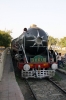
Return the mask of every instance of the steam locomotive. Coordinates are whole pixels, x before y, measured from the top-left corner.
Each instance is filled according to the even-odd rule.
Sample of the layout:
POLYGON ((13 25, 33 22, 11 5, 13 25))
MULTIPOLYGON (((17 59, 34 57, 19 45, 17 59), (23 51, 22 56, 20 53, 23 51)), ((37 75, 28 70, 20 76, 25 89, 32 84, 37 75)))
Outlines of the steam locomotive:
POLYGON ((55 71, 57 68, 57 64, 53 61, 51 64, 50 57, 48 47, 48 36, 44 30, 40 28, 35 25, 30 26, 27 30, 27 28, 24 28, 24 32, 17 38, 12 41, 11 46, 12 53, 13 57, 17 60, 17 66, 16 66, 21 72, 21 77, 26 78, 40 78, 49 77, 53 77, 55 75, 55 71))

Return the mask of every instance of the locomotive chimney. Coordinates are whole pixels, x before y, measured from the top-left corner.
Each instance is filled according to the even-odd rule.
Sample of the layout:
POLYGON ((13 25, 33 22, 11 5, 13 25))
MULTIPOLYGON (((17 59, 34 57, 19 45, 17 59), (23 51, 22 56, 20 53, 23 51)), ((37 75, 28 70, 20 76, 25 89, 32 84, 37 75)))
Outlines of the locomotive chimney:
POLYGON ((23 32, 27 32, 27 28, 25 28, 24 27, 23 32))

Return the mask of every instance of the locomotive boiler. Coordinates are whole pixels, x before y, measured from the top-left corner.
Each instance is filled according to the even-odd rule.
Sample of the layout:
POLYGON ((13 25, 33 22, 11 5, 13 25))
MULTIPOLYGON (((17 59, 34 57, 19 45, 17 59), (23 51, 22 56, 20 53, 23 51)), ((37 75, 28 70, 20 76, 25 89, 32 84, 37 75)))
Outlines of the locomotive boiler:
POLYGON ((21 72, 21 76, 24 78, 38 78, 51 77, 55 75, 55 70, 57 67, 57 65, 54 61, 51 65, 50 61, 50 57, 48 47, 48 36, 44 30, 40 28, 35 25, 32 25, 31 27, 27 29, 28 28, 24 28, 24 32, 17 38, 13 40, 11 45, 12 53, 12 54, 15 58, 16 60, 17 58, 17 67, 21 72))

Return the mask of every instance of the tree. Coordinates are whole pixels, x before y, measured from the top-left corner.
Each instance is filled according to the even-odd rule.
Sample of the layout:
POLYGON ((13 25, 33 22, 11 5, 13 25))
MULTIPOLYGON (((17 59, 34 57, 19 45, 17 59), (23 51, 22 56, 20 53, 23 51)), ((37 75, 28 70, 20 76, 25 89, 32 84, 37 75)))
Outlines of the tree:
POLYGON ((49 36, 48 40, 49 38, 49 45, 56 45, 57 41, 56 39, 51 36, 49 36))
POLYGON ((60 39, 60 44, 62 47, 66 47, 66 37, 60 39))
POLYGON ((57 46, 59 43, 59 39, 57 38, 55 38, 56 44, 57 46))
POLYGON ((11 31, 1 31, 0 29, 0 46, 4 46, 5 48, 10 46, 11 40, 12 38, 10 34, 11 31))

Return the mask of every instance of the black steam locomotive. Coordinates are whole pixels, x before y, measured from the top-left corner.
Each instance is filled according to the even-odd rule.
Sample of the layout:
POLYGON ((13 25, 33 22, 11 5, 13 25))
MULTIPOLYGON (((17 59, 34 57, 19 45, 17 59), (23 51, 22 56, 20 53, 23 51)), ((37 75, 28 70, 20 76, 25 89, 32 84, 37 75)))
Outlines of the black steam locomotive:
POLYGON ((54 62, 53 61, 51 65, 50 61, 50 57, 48 47, 48 36, 45 31, 35 25, 32 25, 31 27, 27 29, 28 28, 24 28, 24 32, 17 38, 12 41, 11 46, 12 54, 15 58, 16 60, 17 58, 17 66, 20 71, 21 69, 21 76, 24 78, 38 78, 51 77, 55 75, 55 69, 57 68, 57 64, 54 62))

